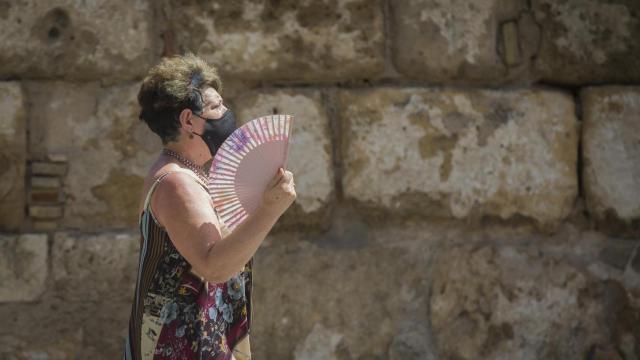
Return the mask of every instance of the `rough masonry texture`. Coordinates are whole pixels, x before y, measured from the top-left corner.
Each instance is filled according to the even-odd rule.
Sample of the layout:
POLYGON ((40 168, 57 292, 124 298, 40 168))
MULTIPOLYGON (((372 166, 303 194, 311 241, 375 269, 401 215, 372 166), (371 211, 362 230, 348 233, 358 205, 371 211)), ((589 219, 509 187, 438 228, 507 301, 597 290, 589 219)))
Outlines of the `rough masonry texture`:
POLYGON ((40 234, 26 234, 24 235, 0 235, 0 280, 0 302, 32 301, 38 300, 45 289, 48 272, 47 264, 48 248, 47 239, 46 235, 40 234))
POLYGON ((384 27, 382 13, 382 1, 378 0, 282 1, 257 2, 251 0, 233 1, 196 2, 168 1, 165 7, 174 44, 168 43, 178 49, 196 52, 217 65, 225 75, 243 79, 266 80, 327 81, 375 76, 383 71, 384 27), (185 25, 184 19, 190 19, 185 25))
POLYGON ((577 128, 573 101, 564 93, 538 90, 525 90, 508 92, 492 91, 467 91, 387 88, 361 91, 345 91, 340 93, 340 114, 345 127, 343 136, 344 172, 343 184, 346 196, 372 205, 431 215, 462 218, 477 215, 492 215, 506 218, 518 214, 546 223, 560 220, 569 213, 577 192, 576 162, 577 158, 577 128))
POLYGON ((95 80, 112 81, 141 77, 151 63, 154 52, 152 44, 152 22, 150 1, 144 0, 121 0, 105 2, 83 2, 80 6, 76 1, 68 0, 41 1, 35 0, 20 1, 2 0, 0 4, 0 73, 0 77, 43 78, 61 78, 77 80, 95 80))
POLYGON ((487 83, 524 82, 540 79, 547 82, 571 84, 638 81, 640 77, 640 46, 636 40, 640 34, 640 3, 633 0, 611 1, 595 0, 569 0, 565 1, 545 0, 522 1, 488 0, 477 1, 410 0, 390 2, 393 40, 392 55, 397 68, 401 73, 433 83, 487 83))
POLYGON ((484 359, 584 359, 588 354, 609 351, 621 356, 600 359, 627 359, 637 357, 638 312, 635 304, 640 286, 623 280, 632 270, 627 268, 617 269, 602 261, 600 254, 614 241, 596 233, 565 226, 553 236, 532 235, 523 227, 495 227, 469 231, 456 226, 431 223, 426 226, 372 227, 354 239, 345 234, 337 241, 326 236, 314 237, 286 233, 270 237, 256 258, 255 274, 256 296, 263 301, 256 302, 254 311, 256 328, 253 333, 257 351, 268 359, 477 359, 479 355, 484 359), (486 245, 487 238, 501 242, 500 246, 486 245), (579 259, 567 257, 569 251, 579 255, 579 259), (271 341, 275 338, 289 341, 271 341))
POLYGON ((110 232, 93 235, 88 234, 64 232, 56 232, 52 247, 52 274, 53 288, 50 295, 71 301, 127 301, 132 299, 134 294, 136 273, 130 271, 137 268, 140 239, 139 234, 123 232, 114 233, 110 232), (112 284, 127 284, 118 291, 113 291, 112 284), (83 269, 92 269, 89 272, 83 269))
MULTIPOLYGON (((422 78, 434 83, 468 81, 484 83, 489 82, 500 82, 508 77, 507 67, 498 53, 502 50, 497 40, 501 22, 518 16, 521 11, 525 10, 525 1, 484 0, 480 1, 410 0, 390 2, 393 14, 393 45, 392 56, 399 71, 412 77, 422 78)), ((521 45, 525 51, 528 43, 521 45)))
POLYGON ((24 215, 24 196, 25 186, 24 181, 26 157, 26 131, 25 124, 26 116, 25 101, 21 85, 16 82, 0 83, 0 127, 0 226, 7 230, 16 231, 20 229, 24 215))
POLYGON ((68 159, 68 171, 63 184, 66 199, 63 223, 67 227, 84 229, 99 228, 120 228, 134 225, 137 219, 139 195, 144 177, 160 146, 160 139, 148 129, 147 125, 137 119, 139 111, 136 98, 139 87, 137 83, 102 88, 98 83, 90 83, 79 86, 62 82, 38 83, 30 82, 27 86, 31 101, 52 110, 30 115, 34 130, 31 134, 30 150, 35 156, 43 157, 49 154, 64 154, 68 159))
POLYGON ((575 359, 577 354, 588 354, 596 348, 609 349, 619 348, 625 359, 637 356, 634 335, 639 329, 636 323, 639 314, 631 309, 621 284, 614 281, 598 281, 569 262, 556 259, 552 256, 529 248, 478 246, 467 245, 449 249, 438 255, 434 270, 433 293, 430 300, 431 324, 444 358, 467 359, 497 359, 506 358, 529 359, 575 359))
POLYGON ((600 218, 612 217, 628 221, 640 220, 640 140, 640 87, 595 87, 585 89, 581 94, 581 100, 584 106, 583 145, 583 153, 584 163, 583 176, 588 208, 594 215, 600 218))
POLYGON ((538 56, 535 65, 535 72, 545 81, 571 84, 615 82, 640 82, 640 62, 636 60, 640 57, 640 45, 637 40, 640 35, 640 2, 633 0, 605 1, 601 0, 569 0, 565 1, 545 0, 531 0, 536 20, 542 30, 542 39, 538 56))
POLYGON ((139 208, 143 180, 163 145, 138 117, 137 92, 147 70, 164 56, 194 52, 217 67, 224 83, 221 95, 241 123, 271 113, 294 115, 293 134, 288 168, 294 173, 298 197, 255 253, 251 340, 253 358, 263 360, 473 360, 478 359, 621 360, 640 359, 640 57, 640 2, 633 0, 371 0, 233 1, 159 0, 71 1, 0 0, 0 359, 121 359, 136 283, 140 253, 139 208))

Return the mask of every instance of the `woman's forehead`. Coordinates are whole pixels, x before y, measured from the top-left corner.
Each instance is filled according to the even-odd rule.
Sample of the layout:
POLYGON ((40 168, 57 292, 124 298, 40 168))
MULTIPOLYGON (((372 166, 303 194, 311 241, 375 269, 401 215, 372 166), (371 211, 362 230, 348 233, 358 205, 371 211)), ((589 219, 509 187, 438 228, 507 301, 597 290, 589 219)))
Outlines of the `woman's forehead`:
POLYGON ((212 87, 207 87, 202 93, 204 102, 206 103, 211 102, 216 102, 220 100, 221 98, 220 94, 212 87))

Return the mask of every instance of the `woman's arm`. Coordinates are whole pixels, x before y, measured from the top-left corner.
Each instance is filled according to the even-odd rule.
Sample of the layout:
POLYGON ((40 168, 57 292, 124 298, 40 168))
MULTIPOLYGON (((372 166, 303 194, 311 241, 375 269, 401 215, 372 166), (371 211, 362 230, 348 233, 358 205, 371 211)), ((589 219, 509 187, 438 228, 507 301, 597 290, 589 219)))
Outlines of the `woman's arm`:
POLYGON ((295 199, 296 195, 293 186, 293 175, 280 169, 265 191, 262 204, 227 236, 222 238, 210 196, 202 187, 195 183, 192 177, 186 174, 176 173, 166 177, 158 186, 151 200, 151 205, 155 216, 167 231, 176 248, 191 265, 194 271, 212 283, 224 282, 241 270, 254 254, 268 233, 279 218, 295 199))

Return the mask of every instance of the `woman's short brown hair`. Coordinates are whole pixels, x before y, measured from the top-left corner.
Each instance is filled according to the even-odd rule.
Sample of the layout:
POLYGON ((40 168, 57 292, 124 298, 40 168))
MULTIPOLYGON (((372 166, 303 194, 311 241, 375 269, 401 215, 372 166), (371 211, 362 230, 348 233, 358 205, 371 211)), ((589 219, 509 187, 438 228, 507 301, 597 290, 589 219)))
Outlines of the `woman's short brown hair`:
POLYGON ((139 118, 147 123, 150 129, 159 136, 164 144, 176 140, 179 133, 179 115, 186 107, 198 114, 202 112, 204 103, 201 91, 210 86, 220 92, 222 85, 216 68, 208 64, 202 59, 192 54, 162 58, 162 61, 151 69, 143 81, 138 96, 138 101, 141 107, 139 118))

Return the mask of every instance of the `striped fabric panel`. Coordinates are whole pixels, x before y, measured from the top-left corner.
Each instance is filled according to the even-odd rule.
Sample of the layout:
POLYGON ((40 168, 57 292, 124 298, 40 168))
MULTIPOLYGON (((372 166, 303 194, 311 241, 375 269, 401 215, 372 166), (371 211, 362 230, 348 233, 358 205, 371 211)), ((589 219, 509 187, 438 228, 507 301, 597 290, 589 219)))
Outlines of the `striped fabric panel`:
MULTIPOLYGON (((128 360, 141 360, 141 348, 140 350, 142 316, 144 308, 144 303, 147 293, 157 269, 158 263, 164 254, 166 242, 170 241, 167 233, 157 222, 150 209, 150 199, 156 187, 163 178, 172 173, 181 171, 170 171, 158 177, 150 189, 145 200, 144 210, 141 215, 139 224, 141 233, 141 238, 138 277, 136 285, 134 303, 129 324, 129 334, 125 346, 125 353, 123 359, 128 360)), ((205 184, 200 184, 206 190, 205 184)))
POLYGON ((145 200, 144 209, 139 222, 141 238, 138 275, 136 285, 134 302, 129 324, 129 333, 125 347, 125 359, 137 360, 141 358, 140 339, 141 335, 140 330, 144 305, 144 300, 164 250, 164 244, 168 237, 167 233, 158 225, 150 210, 150 200, 152 194, 162 178, 170 173, 165 173, 156 180, 149 190, 145 200))

